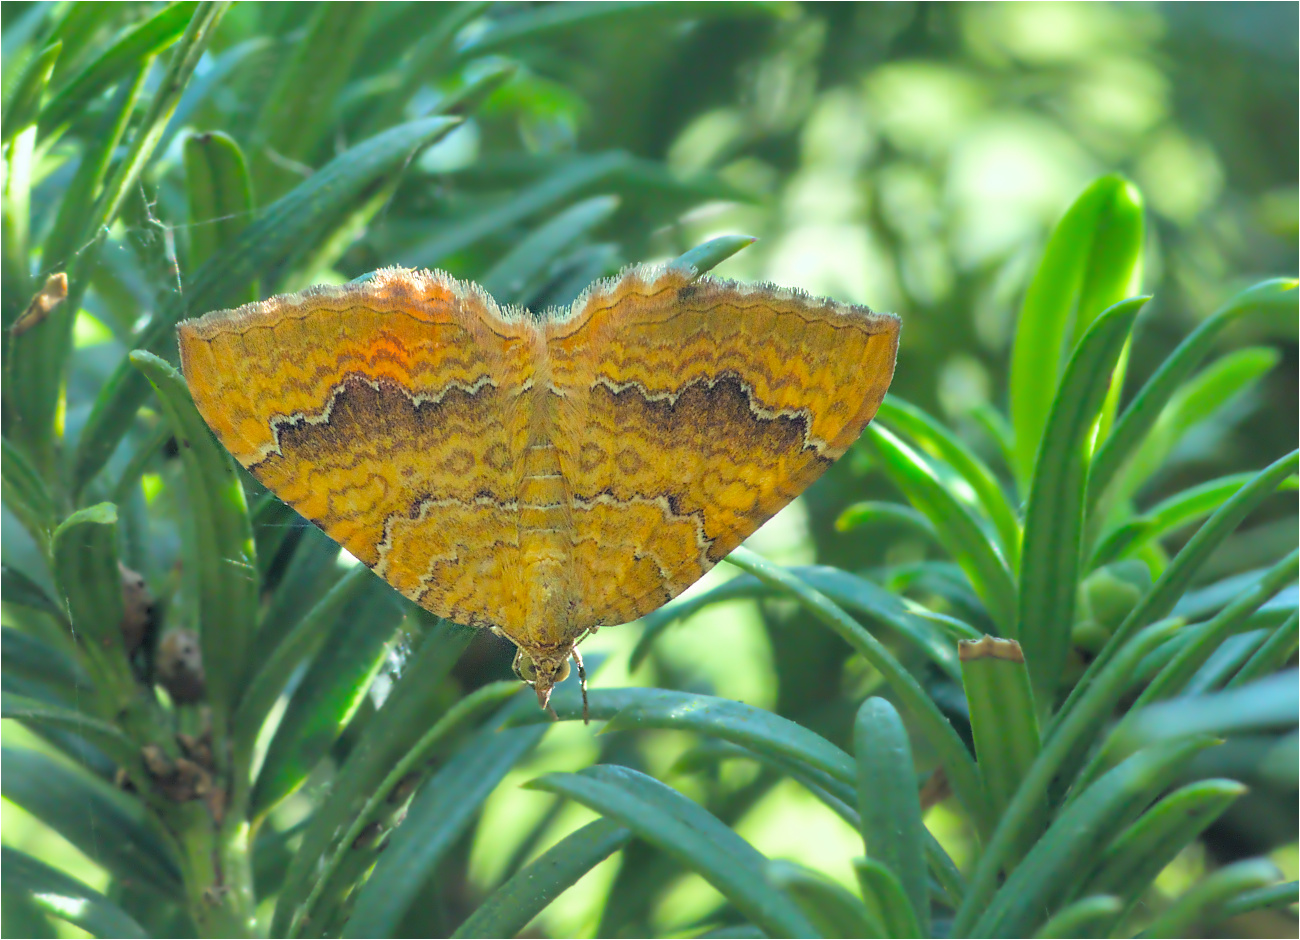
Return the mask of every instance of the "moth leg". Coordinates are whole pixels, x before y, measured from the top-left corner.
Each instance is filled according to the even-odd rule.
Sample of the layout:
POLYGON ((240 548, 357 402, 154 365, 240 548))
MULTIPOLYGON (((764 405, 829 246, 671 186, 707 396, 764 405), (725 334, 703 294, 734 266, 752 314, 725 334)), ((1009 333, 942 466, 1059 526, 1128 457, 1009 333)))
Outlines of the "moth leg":
POLYGON ((588 694, 587 677, 582 657, 575 645, 571 654, 574 661, 577 667, 583 704, 583 716, 584 724, 590 725, 588 698, 588 694))

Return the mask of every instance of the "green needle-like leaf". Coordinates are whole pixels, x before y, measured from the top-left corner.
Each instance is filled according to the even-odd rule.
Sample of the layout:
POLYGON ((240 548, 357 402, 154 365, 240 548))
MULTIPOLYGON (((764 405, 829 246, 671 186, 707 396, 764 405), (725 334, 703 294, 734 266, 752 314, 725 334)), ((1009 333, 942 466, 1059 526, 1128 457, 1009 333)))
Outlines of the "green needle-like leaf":
MULTIPOLYGON (((254 204, 250 178, 242 151, 234 139, 220 132, 212 132, 188 137, 184 142, 184 157, 190 226, 189 233, 189 270, 195 270, 227 250, 250 223, 254 204)), ((243 285, 243 290, 232 295, 227 302, 234 306, 256 300, 258 293, 256 280, 243 285)))
POLYGON ((1077 683, 1060 710, 1065 715, 1087 691, 1093 681, 1139 629, 1169 613, 1190 584, 1196 573, 1212 552, 1222 544, 1246 516, 1296 471, 1300 453, 1293 451, 1264 469, 1222 505, 1186 544, 1150 590, 1123 621, 1077 683))
POLYGON ((1096 318, 1077 346, 1062 379, 1045 426, 1030 487, 1025 526, 1016 636, 1023 648, 1039 709, 1050 710, 1056 699, 1057 687, 1066 662, 1077 596, 1084 538, 1084 510, 1091 440, 1109 386, 1106 379, 1112 375, 1145 298, 1119 302, 1096 318))
POLYGON ((930 520, 945 547, 963 570, 1000 629, 1009 633, 1013 627, 1015 615, 1015 588, 1006 562, 981 528, 969 509, 951 494, 923 458, 888 431, 874 424, 866 432, 881 459, 883 469, 912 505, 930 520))
POLYGON ((734 235, 717 237, 686 252, 669 263, 668 267, 694 271, 698 275, 704 274, 745 248, 755 243, 757 239, 751 236, 734 235))
POLYGON ((389 834, 406 819, 413 793, 419 792, 437 757, 451 750, 488 715, 517 694, 521 687, 517 682, 505 681, 483 686, 462 699, 444 713, 391 767, 382 781, 367 795, 364 803, 314 871, 314 884, 301 909, 300 922, 304 924, 321 914, 341 922, 340 900, 346 905, 348 895, 373 864, 377 854, 385 848, 389 834))
POLYGON ((1114 828, 1136 815, 1176 778, 1195 754, 1214 743, 1206 738, 1155 745, 1133 756, 1101 778, 1064 810, 1002 886, 969 932, 971 937, 1025 936, 1045 921, 1045 913, 1053 910, 1076 883, 1096 853, 1110 837, 1114 828))
POLYGON ((475 818, 482 804, 509 770, 532 749, 545 732, 546 727, 525 727, 506 730, 488 729, 471 739, 460 753, 437 772, 416 796, 406 817, 381 854, 370 879, 357 891, 354 908, 343 932, 344 937, 391 937, 439 862, 475 818))
MULTIPOLYGON (((1121 177, 1112 175, 1097 179, 1072 205, 1053 232, 1023 303, 1013 348, 1010 381, 1010 400, 1016 460, 1014 470, 1023 492, 1029 491, 1041 440, 1057 392, 1067 325, 1075 309, 1075 338, 1082 337, 1100 313, 1139 289, 1142 263, 1142 200, 1135 186, 1121 177)), ((1123 372, 1117 375, 1116 395, 1123 372)), ((1070 341, 1066 354, 1076 344, 1070 341)))
POLYGON ((15 134, 25 129, 35 120, 42 98, 62 49, 62 41, 54 40, 26 63, 22 74, 6 96, 0 120, 0 140, 7 144, 15 134))
POLYGON ((1295 652, 1300 641, 1300 632, 1297 628, 1300 618, 1296 612, 1292 612, 1269 636, 1266 640, 1227 684, 1227 688, 1234 688, 1263 677, 1283 667, 1295 652))
POLYGON ((765 878, 767 859, 710 813, 670 788, 630 768, 600 764, 576 774, 551 774, 528 783, 528 788, 557 793, 581 803, 628 828, 640 838, 658 847, 686 868, 697 872, 722 893, 744 916, 772 936, 814 937, 817 933, 799 908, 782 892, 765 878))
POLYGON ((2 852, 6 891, 18 892, 32 899, 39 908, 84 930, 94 937, 144 938, 149 936, 141 926, 118 906, 91 888, 23 852, 4 846, 2 852))
MULTIPOLYGON (((1250 472, 1229 475, 1191 487, 1164 500, 1144 513, 1109 532, 1099 543, 1089 564, 1090 568, 1100 567, 1122 557, 1134 557, 1146 546, 1181 527, 1210 515, 1254 477, 1250 472)), ((1279 490, 1296 489, 1296 480, 1292 476, 1279 485, 1279 490)))
POLYGON ((524 302, 523 294, 527 285, 534 281, 547 265, 577 240, 607 221, 618 208, 618 198, 613 196, 598 196, 574 204, 539 226, 523 238, 482 277, 480 283, 493 297, 505 302, 524 302))
POLYGON ((9 509, 33 537, 41 548, 45 548, 57 520, 56 504, 41 475, 24 454, 7 436, 0 440, 3 451, 0 455, 0 496, 5 507, 9 509))
POLYGON ((1110 749, 1120 754, 1151 741, 1175 740, 1193 735, 1234 733, 1294 728, 1300 708, 1300 692, 1297 688, 1297 673, 1293 670, 1214 694, 1176 699, 1149 706, 1132 714, 1123 729, 1118 729, 1110 749))
MULTIPOLYGON (((893 593, 852 573, 828 566, 794 566, 785 570, 848 611, 867 617, 885 626, 905 642, 913 646, 956 682, 960 677, 953 637, 976 640, 981 634, 967 625, 946 617, 940 619, 923 608, 908 606, 893 593)), ((636 668, 648 654, 653 643, 669 626, 711 604, 739 598, 780 596, 785 592, 748 575, 742 575, 692 597, 661 608, 642 619, 643 632, 630 657, 631 668, 636 668)))
POLYGON ((334 628, 311 663, 291 697, 270 744, 251 797, 250 814, 257 819, 299 787, 340 736, 360 704, 389 652, 389 643, 403 615, 397 598, 387 584, 362 567, 362 589, 337 611, 334 628))
POLYGON ((253 133, 253 164, 257 191, 267 200, 288 190, 300 176, 286 166, 293 163, 304 165, 309 172, 320 143, 336 122, 337 97, 348 79, 377 9, 367 4, 327 3, 316 6, 305 26, 303 35, 285 50, 288 57, 276 71, 274 81, 261 97, 261 108, 253 133))
POLYGON ((1235 899, 1250 892, 1266 888, 1278 880, 1279 872, 1271 862, 1263 859, 1251 859, 1229 865, 1202 879, 1185 892, 1168 908, 1147 925, 1144 936, 1156 938, 1184 938, 1193 930, 1202 930, 1225 918, 1224 909, 1235 899))
POLYGON ((1014 509, 991 470, 965 443, 926 412, 895 396, 886 396, 877 415, 878 419, 903 431, 917 442, 920 447, 933 457, 945 462, 970 485, 978 498, 980 506, 993 524, 999 536, 999 547, 1012 572, 1018 568, 1021 536, 1020 524, 1014 509))
POLYGON ((66 608, 69 626, 85 655, 103 716, 116 718, 121 702, 136 696, 136 684, 126 657, 126 652, 119 626, 123 615, 122 582, 117 560, 116 541, 117 512, 112 504, 102 503, 73 514, 55 530, 51 543, 52 567, 57 589, 66 608))
POLYGON ((1043 818, 1054 780, 1071 778, 1073 768, 1095 739, 1098 730, 1108 719, 1125 690, 1130 676, 1147 653, 1170 635, 1174 627, 1156 624, 1138 635, 1102 673, 1074 710, 1058 715, 1055 725, 1045 734, 1043 747, 1002 815, 971 876, 963 904, 954 923, 954 935, 962 935, 969 930, 994 895, 1003 872, 1036 823, 1043 818))
POLYGON ((919 938, 927 935, 922 933, 913 909, 898 878, 889 868, 873 858, 854 859, 854 867, 865 904, 870 914, 885 926, 880 936, 895 938, 919 938))
POLYGON ((1094 869, 1081 893, 1113 895, 1121 903, 1113 920, 1134 904, 1164 868, 1189 845, 1235 801, 1246 792, 1246 787, 1236 781, 1213 779, 1188 784, 1165 797, 1115 838, 1097 859, 1094 869))
POLYGON ((53 310, 41 324, 23 334, 8 363, 13 373, 11 386, 24 397, 14 404, 22 417, 24 438, 30 442, 38 463, 53 471, 53 454, 60 397, 71 352, 75 319, 99 256, 98 247, 152 157, 185 88, 229 3, 204 2, 193 5, 177 4, 187 21, 145 114, 100 191, 82 226, 86 237, 101 241, 67 260, 51 259, 68 265, 69 297, 53 310))
POLYGON ((774 861, 768 865, 768 879, 791 897, 817 929, 819 935, 826 937, 882 937, 887 935, 885 926, 873 915, 859 899, 839 884, 829 880, 826 876, 790 862, 774 861))
POLYGON ((1239 294, 1203 323, 1179 345, 1137 394, 1116 422, 1109 436, 1095 454, 1089 477, 1088 505, 1091 512, 1116 475, 1156 422, 1167 404, 1174 396, 1213 347, 1217 339, 1228 326, 1245 316, 1260 313, 1276 316, 1290 314, 1293 321, 1297 304, 1297 282, 1293 279, 1275 279, 1260 283, 1239 294))
POLYGON ((859 709, 855 724, 854 738, 857 761, 858 805, 865 848, 869 857, 886 867, 898 878, 921 936, 930 935, 929 897, 930 893, 925 856, 925 836, 911 749, 903 722, 891 704, 883 698, 868 698, 859 709))
POLYGON ((991 824, 986 793, 974 764, 964 744, 929 696, 884 646, 823 595, 794 576, 741 546, 730 554, 728 561, 767 583, 790 593, 812 614, 847 642, 880 672, 940 757, 954 791, 982 831, 991 824))
POLYGON ((567 836, 494 890, 456 930, 451 936, 455 938, 487 938, 516 936, 552 901, 598 864, 623 847, 633 835, 629 830, 607 819, 598 819, 567 836))
POLYGON ((1195 641, 1184 646, 1143 692, 1134 705, 1135 708, 1177 695, 1201 666, 1205 664, 1230 636, 1239 631, 1246 618, 1286 586, 1295 582, 1300 566, 1300 551, 1293 551, 1277 564, 1251 589, 1245 592, 1222 610, 1208 623, 1202 627, 1195 641))
POLYGON ((288 937, 290 925, 303 916, 302 905, 315 885, 316 863, 341 839, 351 821, 362 811, 371 795, 379 788, 394 764, 420 739, 443 696, 445 678, 473 636, 473 630, 438 620, 426 630, 402 675, 394 684, 383 705, 368 723, 366 733, 354 748, 304 831, 301 845, 290 866, 280 893, 270 934, 288 937))
POLYGON ((1281 353, 1271 347, 1250 347, 1229 353, 1186 381, 1168 403, 1142 443, 1107 490, 1107 505, 1130 497, 1168 465, 1175 448, 1188 433, 1235 404, 1240 395, 1258 383, 1278 362, 1281 353))
POLYGON ((692 731, 730 741, 755 751, 772 754, 800 763, 847 783, 854 780, 853 762, 848 755, 822 737, 788 720, 761 709, 717 697, 660 690, 656 695, 635 701, 615 714, 606 726, 606 732, 645 728, 671 728, 692 731))
POLYGON ((42 110, 39 119, 43 137, 52 134, 80 113, 86 113, 88 102, 132 72, 138 63, 152 58, 169 47, 181 37, 200 4, 191 2, 169 4, 151 18, 132 28, 58 91, 42 110))
POLYGON ((248 653, 257 622, 258 580, 252 531, 244 493, 233 459, 218 443, 195 408, 184 380, 172 366, 148 352, 138 351, 131 355, 131 361, 156 389, 161 408, 176 437, 185 471, 190 510, 194 525, 196 557, 187 561, 197 570, 199 596, 199 629, 209 698, 214 708, 214 718, 224 724, 243 692, 248 653))
POLYGON ((1223 905, 1222 913, 1225 918, 1237 916, 1259 910, 1286 907, 1297 903, 1298 883, 1294 881, 1272 885, 1268 887, 1243 892, 1223 905))
POLYGON ((112 788, 109 784, 72 769, 36 751, 7 747, 3 754, 3 796, 27 810, 88 855, 120 881, 149 889, 159 898, 169 897, 181 888, 180 875, 167 843, 156 833, 140 802, 112 788))
MULTIPOLYGON (((266 278, 317 243, 353 205, 363 201, 406 163, 413 152, 433 142, 460 122, 457 118, 435 117, 396 126, 343 153, 272 205, 268 206, 225 252, 211 260, 193 276, 184 295, 176 295, 140 334, 139 346, 157 353, 174 349, 173 327, 184 316, 201 314, 237 299, 252 281, 266 278)), ((98 473, 129 428, 148 393, 148 382, 126 362, 105 383, 82 433, 73 464, 73 488, 79 490, 98 473)))
MULTIPOLYGON (((138 748, 119 728, 107 721, 92 717, 77 709, 44 701, 6 690, 0 694, 0 716, 18 721, 38 732, 62 731, 83 740, 113 760, 118 767, 135 767, 139 762, 138 748)), ((15 686, 14 677, 6 672, 6 686, 15 686)))
POLYGON ((1106 936, 1106 929, 1121 910, 1121 901, 1109 895, 1092 895, 1068 905, 1048 920, 1033 936, 1039 938, 1070 938, 1074 940, 1093 937, 1106 936))
MULTIPOLYGON (((999 817, 1003 814, 1041 749, 1036 707, 1023 654, 1016 642, 986 637, 978 641, 963 641, 960 646, 963 681, 979 768, 995 812, 999 817)), ((1037 826, 1031 826, 1027 833, 1033 833, 1037 826)))

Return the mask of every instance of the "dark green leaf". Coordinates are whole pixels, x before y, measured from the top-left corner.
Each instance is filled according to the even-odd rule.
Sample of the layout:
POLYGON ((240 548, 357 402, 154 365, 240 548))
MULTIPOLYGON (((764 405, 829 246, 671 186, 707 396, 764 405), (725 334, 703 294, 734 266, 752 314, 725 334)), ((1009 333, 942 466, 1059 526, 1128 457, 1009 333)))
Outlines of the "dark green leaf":
POLYGON ((1234 688, 1270 674, 1284 666, 1295 652, 1299 638, 1297 629, 1298 616, 1294 610, 1282 624, 1275 628, 1268 638, 1227 684, 1227 688, 1234 688))
POLYGON ((1246 787, 1236 781, 1213 779, 1194 782, 1180 788, 1162 799, 1116 837, 1099 856, 1081 894, 1112 894, 1120 903, 1116 916, 1136 902, 1164 868, 1185 849, 1237 799, 1246 792, 1246 787))
POLYGON ((686 868, 697 872, 722 893, 742 914, 772 936, 815 937, 815 931, 796 905, 765 878, 767 859, 714 816, 670 788, 630 768, 602 764, 575 774, 550 774, 528 783, 527 787, 562 794, 627 827, 640 838, 659 848, 686 868))
POLYGON ((1213 551, 1218 548, 1245 518, 1286 479, 1297 470, 1298 452, 1293 451, 1261 471, 1218 509, 1185 545, 1152 588, 1122 622, 1079 680, 1059 711, 1066 714, 1087 691, 1093 681, 1126 644, 1137 630, 1169 613, 1190 584, 1194 576, 1213 551))
POLYGON ((1107 490, 1107 504, 1127 499, 1169 464, 1177 446, 1190 431, 1232 406, 1243 391, 1254 385, 1277 364, 1281 353, 1269 347, 1250 347, 1227 354, 1184 383, 1170 400, 1138 449, 1128 460, 1120 474, 1107 490))
POLYGON ((14 390, 22 390, 23 399, 15 403, 22 417, 24 432, 40 465, 53 467, 53 446, 60 395, 71 349, 75 319, 93 270, 98 265, 99 246, 149 161, 184 88, 229 3, 221 2, 201 2, 191 10, 185 3, 177 6, 184 11, 187 22, 146 113, 89 212, 83 226, 87 238, 98 239, 95 245, 74 255, 69 264, 69 298, 53 310, 42 323, 22 335, 21 355, 16 347, 10 359, 14 390))
POLYGON ((388 654, 388 644, 403 614, 390 587, 367 569, 359 566, 363 585, 350 602, 339 608, 334 619, 336 624, 294 692, 273 737, 254 789, 250 811, 256 819, 299 787, 346 727, 388 654))
POLYGON ((266 198, 283 192, 295 183, 297 175, 285 165, 296 162, 310 168, 320 142, 339 118, 335 112, 339 93, 348 79, 377 8, 363 3, 324 3, 314 8, 303 35, 290 45, 287 58, 276 71, 274 83, 265 92, 254 134, 254 165, 258 191, 266 198))
POLYGON ((9 509, 33 537, 40 547, 44 548, 57 521, 57 509, 53 498, 40 474, 23 453, 7 436, 0 440, 4 452, 0 456, 0 497, 5 507, 9 509))
POLYGON ((887 866, 872 858, 863 858, 854 860, 854 866, 864 901, 871 914, 885 926, 882 936, 894 938, 914 938, 924 936, 921 932, 912 907, 897 877, 887 866))
POLYGON ((940 758, 955 793, 982 831, 991 824, 986 793, 974 764, 964 744, 929 696, 888 650, 826 597, 786 571, 741 546, 731 553, 728 560, 766 583, 789 592, 811 613, 859 652, 879 672, 908 711, 940 758))
POLYGON ((1180 938, 1188 936, 1193 930, 1201 931, 1226 917, 1225 908, 1234 900, 1249 893, 1265 889, 1278 880, 1281 875, 1272 863, 1264 859, 1253 859, 1233 863, 1198 881, 1147 926, 1143 936, 1180 938))
POLYGON ((66 607, 67 619, 86 656, 102 713, 116 716, 123 702, 137 696, 135 680, 128 663, 120 627, 123 614, 122 582, 116 551, 116 509, 112 504, 102 503, 73 514, 55 530, 51 543, 52 566, 56 587, 66 607))
MULTIPOLYGON (((268 206, 228 249, 197 272, 183 295, 176 295, 141 334, 139 345, 155 353, 172 347, 174 324, 186 315, 202 313, 236 299, 249 283, 265 278, 315 245, 350 208, 366 199, 394 173, 402 168, 413 152, 435 141, 459 122, 457 118, 436 117, 407 123, 390 129, 340 155, 272 205, 268 206)), ((123 363, 104 386, 81 435, 73 465, 74 485, 79 489, 98 473, 131 424, 148 393, 148 382, 128 363, 123 363)))
MULTIPOLYGON (((251 221, 253 206, 251 183, 242 151, 232 138, 218 131, 188 137, 183 144, 190 226, 189 233, 189 270, 196 270, 231 246, 251 221)), ((256 280, 243 284, 243 290, 232 295, 228 302, 234 305, 256 301, 258 293, 256 280)))
POLYGON ((146 886, 166 897, 180 890, 180 874, 167 846, 156 834, 141 803, 96 778, 78 772, 36 751, 5 747, 3 754, 3 795, 24 808, 93 859, 119 881, 146 886))
MULTIPOLYGON (((5 673, 19 675, 44 684, 56 691, 64 693, 64 697, 88 686, 90 679, 78 663, 54 647, 35 637, 5 625, 0 631, 0 657, 3 661, 5 673)), ((10 569, 5 568, 3 586, 5 603, 16 602, 9 594, 11 587, 10 569)), ((42 591, 41 596, 52 605, 42 591)))
POLYGON ((576 203, 537 227, 522 239, 483 276, 480 284, 494 297, 506 302, 519 302, 527 286, 541 274, 545 266, 574 242, 609 219, 618 207, 618 197, 599 196, 576 203))
MULTIPOLYGON (((985 908, 967 935, 974 937, 1026 936, 1040 925, 1086 871, 1092 859, 1111 836, 1114 829, 1139 813, 1180 774, 1195 754, 1214 742, 1204 739, 1155 745, 1139 752, 1099 779, 1061 813, 985 908)), ((962 931, 960 916, 953 930, 962 931)))
POLYGON ((413 903, 440 860, 475 818, 482 804, 509 770, 533 748, 547 728, 527 727, 506 730, 487 729, 474 738, 428 781, 413 801, 409 813, 381 855, 369 880, 359 889, 354 908, 342 935, 346 937, 392 937, 404 914, 413 903))
POLYGON ((1223 905, 1222 912, 1224 917, 1233 917, 1253 911, 1274 908, 1283 908, 1297 903, 1297 881, 1288 882, 1250 891, 1243 892, 1223 905))
MULTIPOLYGON (((1241 473, 1229 475, 1191 487, 1164 500, 1141 515, 1110 531, 1100 542, 1094 551, 1090 567, 1099 567, 1122 557, 1133 557, 1149 544, 1186 525, 1210 515, 1252 479, 1254 474, 1241 473)), ((1285 480, 1279 489, 1295 489, 1295 480, 1294 476, 1285 480)))
POLYGON ((149 936, 136 921, 102 895, 78 881, 20 851, 4 846, 2 852, 6 891, 20 891, 32 899, 36 905, 50 914, 83 929, 92 936, 115 938, 143 938, 149 936))
POLYGON ((692 731, 730 741, 755 751, 773 754, 808 766, 849 784, 854 780, 853 763, 849 756, 824 738, 792 722, 764 710, 722 698, 657 689, 653 695, 636 697, 613 716, 606 727, 607 732, 638 728, 671 728, 692 731))
MULTIPOLYGON (((384 585, 376 585, 374 576, 364 566, 355 566, 315 603, 284 638, 273 644, 259 634, 255 642, 269 647, 261 664, 252 675, 242 696, 232 726, 235 755, 245 755, 249 752, 266 717, 297 668, 311 657, 339 629, 342 616, 359 605, 384 585)), ((333 563, 333 554, 329 554, 329 563, 333 563)))
POLYGON ((846 532, 881 522, 894 525, 922 536, 936 544, 942 544, 934 527, 924 515, 916 510, 899 503, 875 501, 865 501, 849 505, 837 518, 835 524, 837 531, 846 532))
MULTIPOLYGON (((91 751, 110 758, 119 766, 132 767, 138 763, 138 748, 114 725, 89 715, 75 707, 35 698, 17 691, 9 691, 9 687, 25 688, 6 676, 6 689, 0 696, 0 715, 18 721, 51 740, 57 739, 63 749, 76 759, 83 749, 72 746, 71 738, 77 738, 89 745, 91 751)), ((93 702, 93 690, 88 689, 82 694, 93 702)), ((40 686, 30 688, 34 694, 44 693, 40 686)))
POLYGON ((315 870, 315 882, 301 909, 299 920, 304 926, 310 921, 342 922, 344 915, 338 906, 350 904, 355 897, 351 892, 373 864, 378 853, 386 847, 388 835, 406 818, 412 794, 418 792, 437 757, 450 751, 491 712, 519 693, 521 687, 517 682, 507 681, 481 687, 449 708, 390 769, 353 818, 315 870))
POLYGON ((142 62, 146 62, 176 42, 182 35, 199 5, 192 2, 171 3, 149 19, 132 28, 58 91, 40 112, 41 137, 49 136, 80 114, 87 111, 87 105, 111 86, 131 74, 142 62))
POLYGON ((461 56, 473 56, 534 41, 553 33, 588 27, 612 21, 624 22, 662 21, 675 24, 688 17, 711 18, 723 17, 772 18, 781 16, 785 9, 781 5, 760 0, 723 4, 710 2, 665 3, 654 0, 635 0, 631 2, 598 0, 574 6, 564 5, 533 8, 497 19, 491 28, 476 36, 459 50, 461 56))
POLYGON ((1106 936, 1106 926, 1113 922, 1121 910, 1120 900, 1108 895, 1092 895, 1068 905, 1055 914, 1034 934, 1034 938, 1070 938, 1074 940, 1091 937, 1106 936))
POLYGON ((385 701, 368 724, 366 733, 353 749, 319 805, 303 837, 280 892, 270 933, 277 936, 289 936, 289 925, 300 916, 301 907, 316 882, 315 871, 319 861, 339 839, 351 821, 356 819, 396 762, 421 737, 445 696, 446 677, 475 633, 473 629, 438 620, 428 628, 385 701))
POLYGON ((1068 778, 1125 691, 1130 676, 1147 653, 1171 634, 1175 627, 1171 625, 1153 625, 1137 636, 1101 673, 1086 695, 1081 697, 1076 708, 1059 714, 1045 736, 1043 747, 1001 817, 973 871, 963 904, 954 925, 954 934, 967 931, 992 898, 1004 871, 1017 849, 1036 835, 1034 827, 1046 816, 1044 808, 1055 780, 1068 778))
POLYGON ((1297 302, 1297 282, 1293 279, 1276 279, 1262 282, 1237 295, 1187 337, 1140 390, 1115 424, 1109 436, 1095 454, 1089 477, 1088 504, 1090 509, 1095 506, 1115 476, 1155 423, 1166 405, 1213 347, 1215 342, 1224 329, 1244 316, 1258 312, 1276 315, 1290 312, 1293 320, 1297 302))
POLYGON ((184 467, 197 556, 186 560, 197 573, 199 626, 208 696, 214 707, 214 718, 223 723, 243 693, 247 658, 257 621, 258 583, 254 545, 244 492, 232 458, 217 442, 195 408, 183 378, 171 365, 146 351, 131 353, 131 361, 155 388, 163 412, 174 433, 184 467))
POLYGON ((62 41, 55 40, 28 61, 11 90, 7 88, 0 127, 0 139, 6 144, 18 133, 35 121, 42 98, 62 49, 62 41))
MULTIPOLYGON (((995 812, 999 817, 1003 814, 1040 751, 1040 739, 1036 708, 1022 652, 1015 642, 987 637, 980 641, 960 643, 960 653, 964 687, 979 768, 995 812)), ((1017 850, 1018 857, 1027 848, 1028 838, 1017 850)), ((1036 831, 1036 824, 1031 824, 1028 833, 1036 831)))
POLYGON ((756 242, 756 237, 733 235, 714 238, 686 252, 669 263, 670 268, 693 271, 696 276, 703 275, 727 259, 756 242))
MULTIPOLYGON (((55 601, 41 586, 21 571, 5 564, 0 569, 0 594, 5 604, 17 604, 51 615, 66 623, 66 609, 55 601)), ((5 506, 10 506, 6 499, 5 506)))
POLYGON ((626 844, 632 834, 629 830, 607 819, 598 819, 567 836, 494 890, 451 935, 456 938, 512 937, 520 933, 534 917, 590 870, 626 844))
POLYGON ((1236 733, 1267 729, 1295 728, 1300 708, 1300 690, 1297 685, 1297 673, 1293 670, 1211 695, 1181 698, 1149 706, 1133 714, 1112 747, 1121 753, 1151 741, 1176 740, 1195 735, 1236 733))
POLYGON ((768 864, 767 876, 772 883, 791 896, 816 928, 820 936, 849 938, 886 936, 885 929, 881 922, 870 913, 860 900, 839 884, 829 880, 826 876, 790 862, 774 861, 768 864))
POLYGON ((1183 691, 1195 672, 1216 652, 1229 637, 1240 631, 1246 618, 1283 588, 1295 581, 1300 565, 1300 552, 1294 551, 1272 568, 1253 588, 1245 592, 1223 609, 1208 623, 1201 627, 1194 642, 1186 644, 1161 671, 1137 700, 1134 707, 1140 707, 1165 698, 1169 698, 1183 691))
MULTIPOLYGON (((887 627, 923 654, 954 681, 959 680, 960 674, 952 632, 958 632, 961 638, 978 639, 979 632, 950 618, 937 621, 931 611, 909 606, 895 594, 857 575, 829 566, 795 566, 786 570, 846 610, 866 616, 887 627), (938 623, 945 629, 935 630, 933 623, 938 623)), ((643 661, 657 637, 672 624, 711 604, 739 598, 780 596, 784 591, 770 586, 749 575, 742 575, 692 597, 661 608, 642 619, 643 632, 629 660, 633 668, 643 661)))
POLYGON ((903 722, 891 704, 883 698, 868 698, 857 712, 854 736, 858 773, 858 805, 861 816, 861 828, 867 855, 891 871, 898 880, 909 905, 920 936, 930 935, 929 888, 924 847, 924 830, 911 749, 903 722))

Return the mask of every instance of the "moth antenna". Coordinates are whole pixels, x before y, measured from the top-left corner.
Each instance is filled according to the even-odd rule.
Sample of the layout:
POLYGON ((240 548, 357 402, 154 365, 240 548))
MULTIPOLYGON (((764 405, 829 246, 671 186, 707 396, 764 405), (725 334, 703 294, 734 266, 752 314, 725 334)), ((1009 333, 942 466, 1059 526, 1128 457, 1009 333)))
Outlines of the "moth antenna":
POLYGON ((580 654, 575 646, 572 650, 572 658, 576 664, 579 678, 583 705, 583 720, 585 725, 590 725, 587 678, 584 664, 580 654))

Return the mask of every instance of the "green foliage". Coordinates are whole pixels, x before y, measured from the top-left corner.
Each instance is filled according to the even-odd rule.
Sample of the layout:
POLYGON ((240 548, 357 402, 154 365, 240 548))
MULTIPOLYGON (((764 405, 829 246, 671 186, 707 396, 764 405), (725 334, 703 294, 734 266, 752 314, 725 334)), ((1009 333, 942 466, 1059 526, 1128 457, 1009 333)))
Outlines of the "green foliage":
POLYGON ((3 717, 6 814, 5 931, 54 936, 54 919, 99 936, 494 936, 536 934, 791 936, 1171 936, 1295 904, 1296 891, 1262 855, 1218 856, 1213 832, 1247 809, 1280 834, 1296 793, 1296 573, 1293 439, 1228 449, 1235 426, 1294 396, 1293 352, 1297 283, 1279 278, 1195 300, 1187 258, 1233 226, 1175 225, 1179 196, 1141 163, 1136 183, 1108 174, 1085 187, 1049 234, 1036 269, 960 270, 942 291, 915 274, 938 270, 925 202, 944 144, 889 101, 988 107, 970 66, 922 64, 925 30, 880 17, 939 17, 994 59, 1005 9, 843 12, 760 3, 465 4, 6 4, 3 70, 3 717), (258 486, 209 435, 172 363, 178 319, 396 263, 443 266, 520 305, 560 304, 631 259, 755 273, 765 245, 699 228, 720 204, 762 230, 782 199, 793 214, 809 199, 849 243, 848 194, 868 179, 896 282, 908 285, 900 376, 868 434, 808 499, 825 566, 737 549, 726 578, 589 644, 591 735, 574 676, 554 694, 555 723, 509 678, 509 655, 488 636, 418 611, 258 486), (1009 407, 946 408, 930 376, 952 364, 979 305, 1006 282, 1024 295, 997 374, 1009 407), (843 86, 821 90, 813 70, 865 68, 844 51, 889 35, 902 51, 863 79, 888 146, 853 143, 866 121, 843 86), (801 830, 798 862, 765 844, 761 824, 801 799, 853 844, 840 871, 801 830), (735 673, 728 610, 760 611, 774 674, 747 697, 718 686, 735 673), (705 655, 677 654, 690 618, 718 629, 705 655), (1209 848, 1214 860, 1172 888, 1157 879, 1209 848), (1168 311, 1187 306, 1203 319, 1190 333, 1168 311), (837 196, 817 202, 817 165, 837 196), (1154 301, 1132 296, 1160 270, 1154 301), (720 63, 750 83, 734 95, 720 63))

